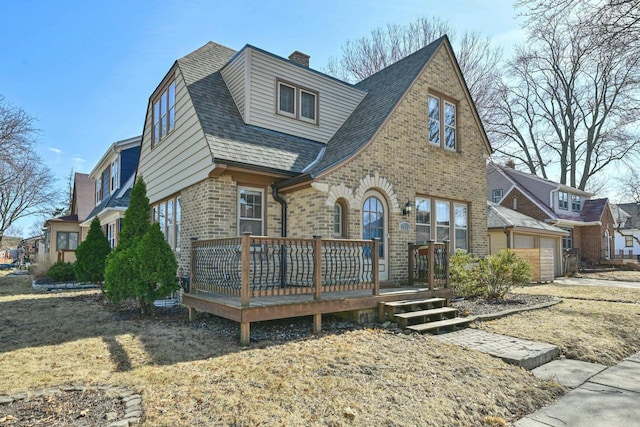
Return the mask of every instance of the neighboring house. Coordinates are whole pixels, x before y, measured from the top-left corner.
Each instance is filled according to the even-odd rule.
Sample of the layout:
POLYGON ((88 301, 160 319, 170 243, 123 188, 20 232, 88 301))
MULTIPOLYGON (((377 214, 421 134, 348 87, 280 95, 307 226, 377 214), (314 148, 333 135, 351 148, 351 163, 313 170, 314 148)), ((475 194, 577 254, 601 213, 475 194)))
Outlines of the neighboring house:
POLYGON ((623 203, 613 206, 618 225, 615 235, 615 247, 617 251, 616 257, 633 258, 640 260, 640 203, 623 203))
POLYGON ((491 201, 568 231, 570 235, 563 237, 563 250, 577 250, 582 260, 595 263, 611 258, 615 255, 614 232, 617 224, 607 198, 592 199, 593 194, 504 166, 489 162, 487 166, 487 199, 491 201))
POLYGON ((129 204, 131 190, 135 176, 135 172, 140 152, 141 136, 114 142, 105 153, 89 175, 96 182, 93 191, 94 199, 93 208, 88 214, 80 225, 83 229, 84 235, 88 233, 91 222, 96 216, 99 220, 105 235, 109 241, 112 248, 116 246, 119 240, 119 233, 122 219, 129 204))
POLYGON ((32 236, 22 240, 20 246, 24 248, 26 257, 30 262, 34 263, 39 261, 41 248, 44 241, 44 235, 43 234, 35 236, 32 236))
POLYGON ((559 276, 563 274, 562 242, 564 237, 569 236, 569 232, 539 220, 530 217, 524 214, 492 202, 488 202, 488 222, 489 244, 490 253, 494 254, 501 249, 510 248, 514 249, 527 248, 553 248, 554 260, 554 275, 559 276))
POLYGON ((380 281, 400 283, 408 281, 408 242, 449 241, 449 250, 464 249, 483 256, 488 250, 485 191, 486 187, 485 160, 492 150, 446 35, 436 41, 353 86, 309 68, 309 56, 296 51, 288 60, 250 45, 236 51, 211 42, 175 62, 149 99, 137 175, 144 177, 155 221, 159 222, 171 246, 176 250, 182 275, 188 275, 190 240, 236 236, 248 231, 255 235, 310 238, 314 235, 351 239, 380 238, 380 281))
POLYGON ((69 215, 59 217, 50 219, 45 222, 44 231, 44 253, 40 255, 38 261, 50 264, 60 261, 69 262, 75 262, 75 251, 78 245, 87 234, 83 234, 80 225, 84 220, 91 210, 93 202, 94 181, 86 174, 74 173, 74 185, 69 215))

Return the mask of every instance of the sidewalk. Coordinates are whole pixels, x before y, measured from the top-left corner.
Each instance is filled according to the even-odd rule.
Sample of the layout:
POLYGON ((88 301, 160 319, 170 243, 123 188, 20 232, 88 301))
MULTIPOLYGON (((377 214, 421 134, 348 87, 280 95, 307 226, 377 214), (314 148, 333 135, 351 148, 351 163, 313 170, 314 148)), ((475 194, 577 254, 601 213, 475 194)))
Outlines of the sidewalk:
POLYGON ((640 351, 611 367, 572 360, 559 360, 551 362, 532 371, 537 377, 553 379, 572 389, 554 403, 539 410, 521 419, 514 424, 517 427, 574 426, 604 427, 619 426, 640 426, 640 351))

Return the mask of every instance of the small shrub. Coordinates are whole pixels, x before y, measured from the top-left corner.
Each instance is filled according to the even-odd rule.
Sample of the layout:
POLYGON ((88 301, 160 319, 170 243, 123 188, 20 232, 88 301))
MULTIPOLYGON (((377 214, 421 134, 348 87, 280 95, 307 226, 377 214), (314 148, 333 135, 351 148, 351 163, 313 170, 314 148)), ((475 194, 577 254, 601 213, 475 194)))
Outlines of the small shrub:
POLYGON ((525 261, 517 257, 516 253, 508 249, 505 249, 493 255, 486 257, 480 261, 478 271, 480 275, 481 286, 484 297, 490 299, 501 299, 515 286, 521 285, 527 283, 531 280, 531 266, 525 261))
POLYGON ((455 296, 462 297, 471 297, 480 295, 482 291, 480 288, 480 279, 477 271, 479 259, 462 250, 457 250, 450 258, 450 279, 455 296))
POLYGON ((73 263, 56 262, 49 268, 48 275, 50 279, 56 282, 64 282, 75 281, 76 279, 73 263))
POLYGON ((85 240, 80 244, 76 250, 76 255, 75 272, 78 280, 85 282, 100 284, 104 279, 104 273, 106 260, 111 250, 110 245, 101 228, 100 221, 96 216, 91 223, 90 229, 85 240))

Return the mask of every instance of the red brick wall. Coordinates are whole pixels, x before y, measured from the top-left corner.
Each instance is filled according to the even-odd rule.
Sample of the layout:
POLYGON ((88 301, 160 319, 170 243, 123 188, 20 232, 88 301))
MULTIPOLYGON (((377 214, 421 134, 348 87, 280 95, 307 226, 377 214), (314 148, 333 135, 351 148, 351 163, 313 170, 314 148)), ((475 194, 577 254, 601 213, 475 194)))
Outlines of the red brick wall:
POLYGON ((545 221, 549 216, 518 189, 514 188, 505 196, 501 204, 503 206, 512 209, 541 221, 545 221), (517 199, 517 208, 514 209, 514 199, 517 199))

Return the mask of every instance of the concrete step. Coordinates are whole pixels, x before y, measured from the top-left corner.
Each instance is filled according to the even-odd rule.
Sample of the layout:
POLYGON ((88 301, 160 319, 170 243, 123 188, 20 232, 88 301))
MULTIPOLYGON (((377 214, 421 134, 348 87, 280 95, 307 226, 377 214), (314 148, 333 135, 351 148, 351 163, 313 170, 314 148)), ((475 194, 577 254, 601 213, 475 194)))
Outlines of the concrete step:
POLYGON ((455 317, 455 318, 448 319, 420 324, 407 326, 409 330, 422 333, 423 332, 434 332, 438 333, 441 329, 454 330, 456 326, 466 325, 474 319, 466 318, 455 317))

